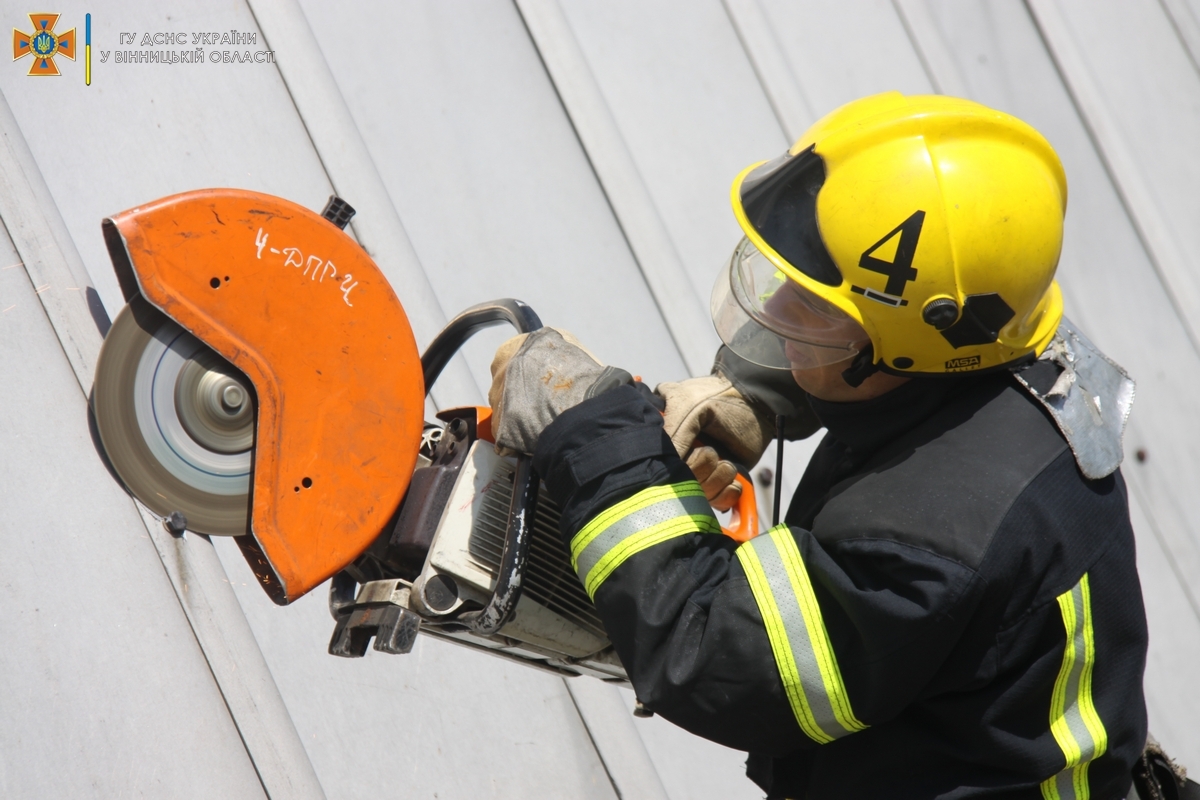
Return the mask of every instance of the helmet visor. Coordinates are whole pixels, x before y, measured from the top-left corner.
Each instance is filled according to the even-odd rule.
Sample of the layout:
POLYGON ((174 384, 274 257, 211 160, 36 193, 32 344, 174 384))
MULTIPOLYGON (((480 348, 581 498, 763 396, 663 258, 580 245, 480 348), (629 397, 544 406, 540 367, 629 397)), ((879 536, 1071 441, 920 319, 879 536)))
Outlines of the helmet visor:
POLYGON ((850 360, 870 342, 867 332, 850 316, 788 278, 747 239, 743 238, 719 276, 711 297, 711 312, 717 332, 723 342, 739 356, 760 366, 787 370, 810 369, 850 360))
POLYGON ((812 146, 797 155, 787 153, 748 172, 741 181, 739 188, 739 200, 745 220, 771 249, 798 271, 818 282, 830 286, 840 286, 844 278, 823 242, 817 219, 817 197, 826 180, 825 163, 812 146))

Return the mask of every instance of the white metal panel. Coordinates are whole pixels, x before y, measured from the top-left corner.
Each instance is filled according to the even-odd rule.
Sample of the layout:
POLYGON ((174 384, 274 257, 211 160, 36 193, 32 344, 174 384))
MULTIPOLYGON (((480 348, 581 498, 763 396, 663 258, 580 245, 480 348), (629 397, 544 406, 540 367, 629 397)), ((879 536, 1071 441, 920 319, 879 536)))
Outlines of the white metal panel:
POLYGON ((894 7, 888 0, 760 0, 788 59, 792 73, 799 82, 817 118, 854 99, 883 91, 896 90, 909 94, 930 93, 932 87, 894 7))
POLYGON ((587 724, 594 743, 621 800, 668 800, 668 795, 651 757, 638 734, 632 714, 633 703, 625 699, 630 693, 588 678, 565 680, 565 682, 574 702, 587 724))
POLYGON ((730 206, 729 191, 734 177, 748 165, 778 156, 789 144, 720 1, 704 0, 682 4, 661 0, 655 2, 564 0, 562 7, 623 138, 690 277, 706 318, 714 280, 741 236, 730 206))
POLYGON ((1196 730, 1197 693, 1194 665, 1200 662, 1200 632, 1188 598, 1176 576, 1178 568, 1162 539, 1156 535, 1155 527, 1145 515, 1139 493, 1130 494, 1131 519, 1138 534, 1138 570, 1141 577, 1151 642, 1147 657, 1145 677, 1146 697, 1151 732, 1170 754, 1194 774, 1200 762, 1200 735, 1196 730))
POLYGON ((1180 39, 1186 48, 1195 67, 1200 71, 1200 12, 1200 3, 1195 0, 1159 0, 1170 18, 1180 39))
MULTIPOLYGON (((1064 247, 1058 275, 1065 294, 1066 311, 1106 353, 1125 366, 1139 383, 1126 441, 1124 473, 1132 488, 1133 513, 1152 636, 1146 685, 1152 728, 1184 763, 1200 761, 1200 737, 1191 723, 1200 712, 1200 691, 1179 691, 1192 663, 1200 626, 1196 604, 1200 563, 1190 537, 1199 519, 1185 501, 1200 480, 1200 461, 1194 453, 1193 399, 1200 393, 1200 361, 1141 242, 1028 12, 1023 6, 1004 2, 941 0, 923 4, 927 27, 913 30, 923 51, 942 49, 942 57, 926 59, 953 75, 938 74, 939 83, 961 85, 968 97, 1024 118, 1047 136, 1063 160, 1070 185, 1064 247), (1131 455, 1140 449, 1148 456, 1143 464, 1131 455)), ((921 3, 904 1, 905 13, 921 3)))
POLYGON ((262 786, 134 506, 105 470, 89 435, 85 398, 8 236, 0 229, 0 457, 0 633, 6 644, 0 651, 0 719, 0 796, 107 798, 123 796, 262 798, 262 786))
MULTIPOLYGON (((416 256, 400 218, 322 54, 319 45, 297 0, 247 0, 272 50, 277 52, 277 63, 299 115, 329 177, 340 196, 356 208, 366 210, 349 223, 362 246, 380 266, 393 287, 404 287, 402 300, 419 347, 425 348, 449 322, 416 256)), ((483 395, 470 379, 464 359, 455 356, 446 364, 431 395, 444 406, 477 403, 483 395)))
POLYGON ((324 585, 285 609, 273 605, 258 586, 235 545, 219 539, 217 548, 310 754, 327 796, 332 800, 357 800, 369 796, 468 798, 563 797, 613 800, 617 795, 560 678, 421 635, 411 653, 399 657, 370 650, 363 659, 342 659, 325 652, 333 629, 324 585))
POLYGON ((689 372, 697 375, 710 365, 710 354, 717 342, 699 298, 693 291, 675 246, 602 91, 557 0, 516 0, 520 13, 602 186, 689 372))
MULTIPOLYGON (((184 612, 265 790, 273 796, 321 798, 321 790, 286 710, 210 544, 202 537, 172 538, 153 515, 141 509, 141 517, 184 612)), ((91 390, 91 378, 100 346, 100 329, 108 325, 52 196, 4 97, 0 94, 0 216, 24 265, 17 264, 28 276, 84 397, 91 390)))
POLYGON ((1194 340, 1200 346, 1200 232, 1194 223, 1200 214, 1200 195, 1194 189, 1200 179, 1200 160, 1196 159, 1194 143, 1200 140, 1200 76, 1163 7, 1153 0, 1106 4, 1031 0, 1030 6, 1050 48, 1152 258, 1194 340))
MULTIPOLYGON (((467 15, 461 6, 442 3, 377 3, 359 11, 391 36, 393 45, 385 62, 371 49, 347 46, 361 31, 359 18, 329 4, 305 2, 305 10, 442 305, 451 314, 477 302, 510 295, 528 302, 547 324, 569 328, 604 360, 656 381, 681 377, 686 370, 515 8, 505 3, 476 4, 467 15)), ((500 331, 467 348, 468 361, 483 388, 490 384, 488 366, 496 344, 511 333, 500 331)))
POLYGON ((792 72, 782 46, 759 0, 723 0, 726 11, 789 143, 798 139, 816 116, 808 99, 804 96, 799 82, 792 72))
MULTIPOLYGON (((723 800, 757 800, 762 797, 762 791, 745 776, 747 754, 699 738, 665 720, 659 716, 648 718, 635 718, 633 724, 642 737, 672 800, 690 800, 704 798, 719 798, 723 800)), ((635 695, 631 690, 623 689, 621 693, 630 708, 635 702, 635 695)))

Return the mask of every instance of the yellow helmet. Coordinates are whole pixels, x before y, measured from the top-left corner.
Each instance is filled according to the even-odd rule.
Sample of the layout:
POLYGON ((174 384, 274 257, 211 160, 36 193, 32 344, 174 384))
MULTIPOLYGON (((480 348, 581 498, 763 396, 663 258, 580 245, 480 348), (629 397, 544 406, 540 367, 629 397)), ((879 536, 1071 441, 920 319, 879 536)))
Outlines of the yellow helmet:
POLYGON ((1066 176, 1054 149, 1036 130, 1014 117, 965 100, 939 96, 906 96, 892 92, 853 101, 821 119, 782 157, 746 168, 733 182, 731 203, 745 236, 713 293, 713 316, 722 339, 739 354, 761 365, 787 369, 842 361, 863 352, 874 366, 901 375, 973 371, 1012 365, 1041 353, 1053 337, 1062 316, 1062 298, 1054 276, 1061 248, 1066 198, 1066 176))

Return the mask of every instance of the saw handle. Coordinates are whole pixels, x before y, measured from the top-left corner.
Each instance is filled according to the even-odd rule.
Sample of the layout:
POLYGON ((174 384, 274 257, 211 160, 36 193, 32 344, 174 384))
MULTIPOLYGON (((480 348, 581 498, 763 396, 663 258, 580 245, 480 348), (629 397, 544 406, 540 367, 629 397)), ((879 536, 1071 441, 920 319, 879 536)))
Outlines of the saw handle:
MULTIPOLYGON (((738 501, 732 509, 731 523, 729 527, 721 526, 722 533, 738 542, 745 542, 759 534, 759 525, 756 495, 752 482, 739 471, 735 476, 735 480, 742 488, 738 501)), ((698 437, 692 447, 713 446, 702 437, 698 437)))
MULTIPOLYGON (((494 634, 511 618, 522 592, 523 578, 530 542, 540 480, 533 467, 531 456, 518 455, 513 480, 513 488, 504 543, 494 591, 488 603, 483 609, 462 614, 459 619, 477 633, 485 636, 494 634)), ((504 298, 472 306, 455 317, 433 340, 421 358, 426 394, 454 355, 471 336, 483 329, 504 323, 510 324, 520 333, 530 333, 543 327, 540 319, 533 309, 517 299, 504 298)))
POLYGON ((502 298, 497 300, 480 303, 465 310, 455 317, 435 338, 421 356, 426 395, 450 360, 470 337, 481 330, 508 322, 520 333, 530 333, 543 327, 540 319, 533 309, 521 301, 511 298, 502 298))
POLYGON ((727 527, 722 526, 722 533, 738 542, 744 542, 758 535, 758 518, 756 497, 754 488, 750 480, 739 472, 734 479, 743 487, 738 502, 732 511, 731 526, 727 527))

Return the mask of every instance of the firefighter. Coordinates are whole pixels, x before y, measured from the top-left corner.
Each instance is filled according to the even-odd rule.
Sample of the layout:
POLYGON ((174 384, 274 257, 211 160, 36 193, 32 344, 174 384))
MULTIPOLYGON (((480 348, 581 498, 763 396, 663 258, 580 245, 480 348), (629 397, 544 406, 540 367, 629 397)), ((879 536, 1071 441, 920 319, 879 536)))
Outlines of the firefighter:
POLYGON ((748 753, 747 774, 772 798, 1125 798, 1148 736, 1142 683, 1147 633, 1120 459, 1121 435, 1132 398, 1132 382, 1065 319, 1055 277, 1067 195, 1064 169, 1048 141, 1021 120, 965 100, 888 94, 857 100, 818 121, 784 156, 746 169, 732 185, 733 208, 744 235, 717 281, 711 311, 723 343, 712 375, 648 390, 621 370, 603 366, 569 335, 550 328, 508 341, 496 355, 491 396, 498 445, 531 454, 549 494, 562 506, 562 538, 645 707, 696 734, 748 753), (772 438, 778 413, 793 438, 826 428, 781 524, 742 544, 722 534, 711 504, 727 509, 738 497, 731 459, 754 465, 772 438))

